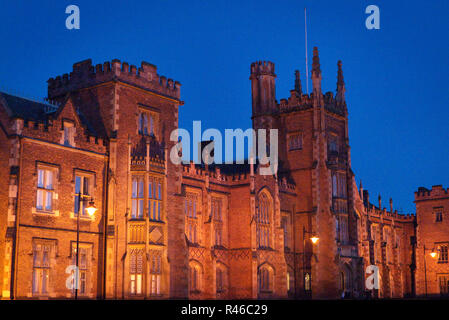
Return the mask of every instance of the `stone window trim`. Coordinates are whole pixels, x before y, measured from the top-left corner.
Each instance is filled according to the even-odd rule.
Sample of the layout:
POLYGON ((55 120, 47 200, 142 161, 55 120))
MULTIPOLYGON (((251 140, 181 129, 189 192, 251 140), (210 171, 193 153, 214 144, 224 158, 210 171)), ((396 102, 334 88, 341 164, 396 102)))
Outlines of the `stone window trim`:
POLYGON ((447 264, 449 261, 449 242, 436 242, 434 245, 438 253, 438 258, 437 263, 440 264, 447 264))
POLYGON ((30 255, 33 259, 32 270, 32 284, 30 288, 30 297, 49 297, 53 296, 53 283, 55 260, 58 256, 57 251, 57 246, 58 242, 56 239, 52 239, 33 237, 32 240, 32 245, 30 255), (45 251, 47 254, 43 255, 45 251))
MULTIPOLYGON (((60 171, 61 169, 59 165, 45 162, 41 161, 35 161, 35 170, 33 174, 34 198, 34 205, 31 209, 33 215, 59 216, 58 203, 57 204, 58 197, 58 193, 60 178, 60 171), (46 197, 47 193, 52 193, 51 202, 51 210, 44 208, 39 208, 38 205, 39 190, 42 190, 42 197, 46 197), (52 173, 51 178, 51 186, 46 185, 47 173, 48 170, 52 173), (42 179, 39 175, 43 170, 43 184, 45 185, 39 185, 39 179, 42 179)), ((48 199, 44 200, 48 202, 48 199)))
MULTIPOLYGON (((86 297, 91 297, 93 285, 93 270, 95 258, 94 251, 94 243, 92 242, 79 241, 79 245, 80 253, 82 253, 82 249, 87 254, 85 263, 84 265, 80 254, 79 259, 78 263, 80 272, 79 282, 85 281, 85 286, 84 293, 79 287, 78 291, 78 295, 86 297), (84 273, 84 280, 82 279, 83 275, 84 273)), ((72 240, 70 242, 70 253, 68 257, 75 266, 76 264, 76 252, 77 242, 72 240)), ((74 295, 74 289, 73 292, 74 295)))
POLYGON ((434 221, 435 223, 439 223, 443 222, 444 215, 443 211, 443 207, 434 207, 433 209, 434 221))
MULTIPOLYGON (((75 201, 77 201, 76 182, 77 177, 87 178, 89 186, 88 187, 88 194, 84 194, 84 191, 82 191, 82 198, 84 198, 85 205, 87 206, 89 201, 94 200, 97 189, 96 188, 97 185, 96 180, 96 172, 77 168, 74 168, 73 171, 72 181, 71 181, 73 185, 72 190, 72 195, 71 199, 73 199, 73 204, 72 209, 70 212, 70 219, 77 219, 77 214, 75 211, 75 201)), ((91 221, 95 220, 96 214, 91 217, 88 214, 84 213, 80 215, 80 220, 91 221)))
POLYGON ((75 136, 76 138, 76 124, 74 120, 63 118, 61 122, 61 139, 60 144, 61 144, 68 147, 76 147, 75 136))
POLYGON ((287 150, 289 151, 293 151, 302 150, 303 148, 303 132, 301 131, 293 131, 295 132, 291 132, 287 133, 287 141, 286 139, 287 146, 287 150))
POLYGON ((159 129, 160 111, 155 108, 138 104, 137 121, 137 133, 140 135, 153 136, 158 137, 159 133, 159 129))

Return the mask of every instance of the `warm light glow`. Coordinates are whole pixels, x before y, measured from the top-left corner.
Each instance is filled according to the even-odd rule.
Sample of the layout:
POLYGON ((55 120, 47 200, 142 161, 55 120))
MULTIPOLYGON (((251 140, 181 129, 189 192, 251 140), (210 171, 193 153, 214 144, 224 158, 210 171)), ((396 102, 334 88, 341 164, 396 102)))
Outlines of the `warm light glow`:
POLYGON ((433 251, 430 253, 430 255, 432 258, 436 258, 437 254, 437 252, 433 251))
POLYGON ((316 236, 314 236, 309 239, 311 240, 313 244, 316 244, 318 242, 319 238, 316 236))
POLYGON ((89 205, 86 209, 86 213, 87 211, 88 215, 92 217, 95 213, 97 210, 97 208, 95 206, 93 201, 92 200, 89 204, 89 205))

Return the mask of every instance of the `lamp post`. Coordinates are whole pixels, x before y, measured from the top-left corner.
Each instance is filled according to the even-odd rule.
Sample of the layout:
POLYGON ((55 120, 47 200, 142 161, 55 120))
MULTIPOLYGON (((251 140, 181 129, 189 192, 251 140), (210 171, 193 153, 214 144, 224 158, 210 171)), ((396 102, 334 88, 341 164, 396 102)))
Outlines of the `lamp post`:
MULTIPOLYGON (((81 200, 83 196, 84 197, 89 197, 85 195, 83 195, 80 191, 78 194, 78 200, 77 221, 77 229, 76 250, 76 265, 75 286, 75 300, 79 299, 78 298, 79 266, 79 244, 80 224, 81 202, 82 200, 84 204, 85 199, 81 200)), ((91 217, 93 216, 97 209, 96 208, 93 201, 93 198, 90 199, 89 205, 86 209, 87 214, 91 217)))
MULTIPOLYGON (((311 244, 315 244, 318 242, 319 238, 312 232, 307 231, 303 225, 303 272, 304 290, 306 294, 306 287, 305 283, 306 279, 305 280, 306 272, 306 261, 305 257, 306 253, 306 234, 309 234, 310 236, 309 240, 313 243, 311 244)), ((310 290, 311 292, 311 288, 310 286, 310 290)))
MULTIPOLYGON (((427 282, 427 274, 426 257, 426 248, 424 243, 423 247, 424 265, 425 287, 425 296, 428 297, 427 282)), ((430 255, 433 259, 437 258, 438 254, 435 250, 435 248, 434 248, 430 250, 430 255)))

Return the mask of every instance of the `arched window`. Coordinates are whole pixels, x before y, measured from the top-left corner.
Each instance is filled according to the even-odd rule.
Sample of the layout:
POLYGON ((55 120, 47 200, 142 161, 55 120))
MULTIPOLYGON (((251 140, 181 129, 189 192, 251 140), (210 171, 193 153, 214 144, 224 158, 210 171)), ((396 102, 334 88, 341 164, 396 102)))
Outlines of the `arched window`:
POLYGON ((259 287, 259 292, 271 292, 272 290, 272 271, 270 267, 264 266, 259 269, 259 275, 258 273, 259 279, 258 278, 259 287))
POLYGON ((218 264, 216 268, 216 293, 218 294, 223 293, 226 291, 227 287, 227 270, 225 266, 221 264, 218 264))
POLYGON ((202 274, 201 270, 201 266, 197 263, 191 263, 189 267, 190 269, 190 279, 189 283, 190 291, 193 292, 197 292, 201 290, 201 274, 202 274))
POLYGON ((311 280, 310 273, 305 273, 304 278, 304 290, 306 291, 310 291, 311 289, 311 280))
POLYGON ((262 248, 266 248, 270 247, 271 240, 270 231, 270 224, 272 207, 272 203, 265 192, 262 192, 259 196, 258 202, 257 225, 257 234, 258 246, 262 248))

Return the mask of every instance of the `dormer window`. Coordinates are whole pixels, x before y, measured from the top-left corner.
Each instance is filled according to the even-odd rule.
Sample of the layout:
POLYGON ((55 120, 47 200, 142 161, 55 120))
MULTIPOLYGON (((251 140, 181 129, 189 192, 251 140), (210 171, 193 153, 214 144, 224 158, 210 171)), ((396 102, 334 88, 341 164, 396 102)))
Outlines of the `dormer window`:
POLYGON ((74 134, 75 130, 74 125, 72 122, 64 121, 63 126, 63 144, 66 146, 73 146, 75 145, 74 140, 74 134))

